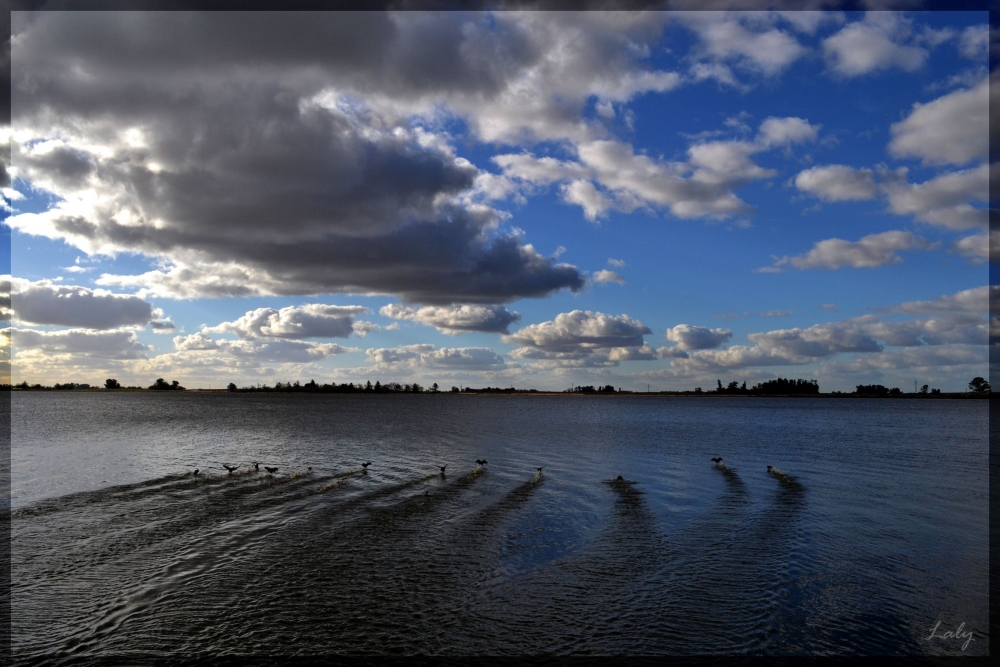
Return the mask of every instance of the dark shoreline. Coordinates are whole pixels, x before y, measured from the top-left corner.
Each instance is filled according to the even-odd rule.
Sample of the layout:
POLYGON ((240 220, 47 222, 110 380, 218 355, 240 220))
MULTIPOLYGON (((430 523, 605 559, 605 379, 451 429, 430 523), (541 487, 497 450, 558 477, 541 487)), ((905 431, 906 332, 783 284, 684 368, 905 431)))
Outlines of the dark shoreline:
POLYGON ((590 398, 620 397, 667 398, 731 398, 750 399, 773 398, 824 399, 881 399, 888 400, 911 399, 924 400, 989 399, 992 394, 956 393, 922 394, 905 394, 894 396, 860 395, 852 393, 787 394, 733 394, 686 391, 593 393, 573 392, 556 392, 532 390, 478 392, 474 391, 450 392, 446 391, 432 392, 343 392, 317 391, 293 391, 269 389, 255 389, 231 391, 224 389, 186 389, 180 392, 129 388, 115 389, 94 388, 84 389, 55 389, 51 388, 31 389, 12 388, 2 390, 9 392, 123 393, 182 394, 267 394, 312 395, 368 394, 382 396, 392 395, 470 396, 534 396, 590 398))

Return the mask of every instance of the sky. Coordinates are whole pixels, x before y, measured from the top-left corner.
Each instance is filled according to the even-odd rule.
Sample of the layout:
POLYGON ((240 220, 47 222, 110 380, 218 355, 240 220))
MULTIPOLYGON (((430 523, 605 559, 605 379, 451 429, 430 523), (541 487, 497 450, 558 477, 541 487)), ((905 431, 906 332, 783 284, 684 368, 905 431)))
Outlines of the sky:
POLYGON ((4 165, 2 241, 11 250, 9 275, 0 277, 3 334, 0 374, 14 382, 149 385, 161 377, 193 389, 288 382, 389 382, 560 390, 583 384, 635 390, 681 390, 786 377, 818 380, 821 391, 852 391, 858 383, 963 391, 974 376, 988 377, 989 307, 988 160, 990 35, 987 12, 409 12, 346 13, 14 12, 12 32, 12 122, 0 134, 12 158, 4 165))

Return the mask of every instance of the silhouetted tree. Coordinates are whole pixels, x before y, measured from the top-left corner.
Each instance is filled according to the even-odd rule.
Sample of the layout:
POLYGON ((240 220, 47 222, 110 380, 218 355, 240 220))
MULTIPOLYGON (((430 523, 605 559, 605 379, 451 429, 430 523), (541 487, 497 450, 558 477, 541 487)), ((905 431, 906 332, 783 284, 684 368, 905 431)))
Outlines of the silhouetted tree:
POLYGON ((105 389, 117 389, 122 388, 120 384, 116 379, 110 378, 105 380, 105 389))
POLYGON ((968 385, 970 392, 980 394, 990 393, 991 390, 989 382, 983 378, 977 376, 970 381, 968 385))
POLYGON ((234 383, 229 383, 226 389, 230 392, 235 392, 237 389, 237 385, 234 383))
POLYGON ((925 396, 928 392, 929 388, 930 387, 926 384, 921 387, 919 393, 921 394, 925 394, 925 396))

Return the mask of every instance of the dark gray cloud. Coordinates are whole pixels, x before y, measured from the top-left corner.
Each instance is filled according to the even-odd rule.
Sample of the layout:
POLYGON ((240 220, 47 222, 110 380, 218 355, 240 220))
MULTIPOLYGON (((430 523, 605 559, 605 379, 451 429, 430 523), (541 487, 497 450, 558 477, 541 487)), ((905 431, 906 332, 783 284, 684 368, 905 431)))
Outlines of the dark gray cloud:
MULTIPOLYGON (((528 64, 542 59, 546 34, 565 29, 541 17, 503 18, 415 14, 77 14, 46 13, 31 17, 15 42, 14 114, 25 138, 14 142, 20 176, 69 200, 84 191, 97 195, 95 205, 59 206, 45 213, 13 216, 10 224, 21 231, 65 240, 89 252, 138 252, 168 260, 174 268, 139 276, 109 277, 104 284, 130 284, 166 296, 355 292, 397 294, 406 301, 496 303, 584 286, 576 267, 557 264, 498 228, 499 215, 489 207, 463 202, 479 171, 453 153, 445 136, 414 125, 414 114, 434 117, 433 99, 476 125, 518 135, 525 120, 516 104, 502 117, 474 120, 470 110, 494 109, 485 102, 500 98, 528 64), (195 280, 174 281, 171 270, 193 274, 195 280), (218 281, 215 276, 242 274, 244 280, 218 281)), ((577 106, 565 111, 567 127, 578 127, 588 87, 617 100, 661 84, 645 77, 622 90, 601 88, 617 79, 604 68, 593 81, 580 76, 577 106)), ((653 35, 642 25, 608 26, 588 18, 576 32, 625 53, 636 35, 653 35)), ((635 56, 613 59, 616 74, 634 65, 635 56)), ((530 118, 562 113, 555 102, 545 114, 535 109, 530 118)))
POLYGON ((125 330, 98 331, 86 329, 71 329, 59 331, 43 331, 12 328, 12 348, 19 354, 23 352, 36 350, 49 355, 69 355, 77 357, 121 360, 146 359, 146 347, 137 341, 134 331, 125 330))
POLYGON ((144 326, 154 319, 154 308, 150 303, 136 296, 109 293, 103 290, 91 290, 85 287, 55 284, 45 280, 33 282, 15 278, 10 282, 13 289, 11 297, 13 309, 19 321, 33 324, 56 325, 104 330, 128 326, 144 326))

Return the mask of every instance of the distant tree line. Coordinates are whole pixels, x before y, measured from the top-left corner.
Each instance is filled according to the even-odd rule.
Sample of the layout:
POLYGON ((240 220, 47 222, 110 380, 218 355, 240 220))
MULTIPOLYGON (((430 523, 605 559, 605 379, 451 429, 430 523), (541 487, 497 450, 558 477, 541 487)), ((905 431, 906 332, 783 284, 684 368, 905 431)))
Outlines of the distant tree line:
POLYGON ((374 385, 369 381, 365 384, 345 383, 339 384, 333 383, 319 384, 314 379, 304 384, 299 381, 289 382, 277 382, 272 386, 258 384, 239 388, 235 383, 230 383, 227 388, 229 392, 278 392, 301 393, 439 393, 439 384, 435 383, 428 389, 417 383, 403 384, 396 382, 390 382, 383 384, 378 380, 374 385))
MULTIPOLYGON (((816 395, 820 393, 818 384, 816 380, 790 379, 780 378, 759 383, 748 389, 745 381, 741 384, 736 381, 731 381, 727 386, 723 386, 721 380, 717 380, 717 389, 707 393, 729 395, 816 395)), ((696 393, 700 393, 696 388, 696 393)))

